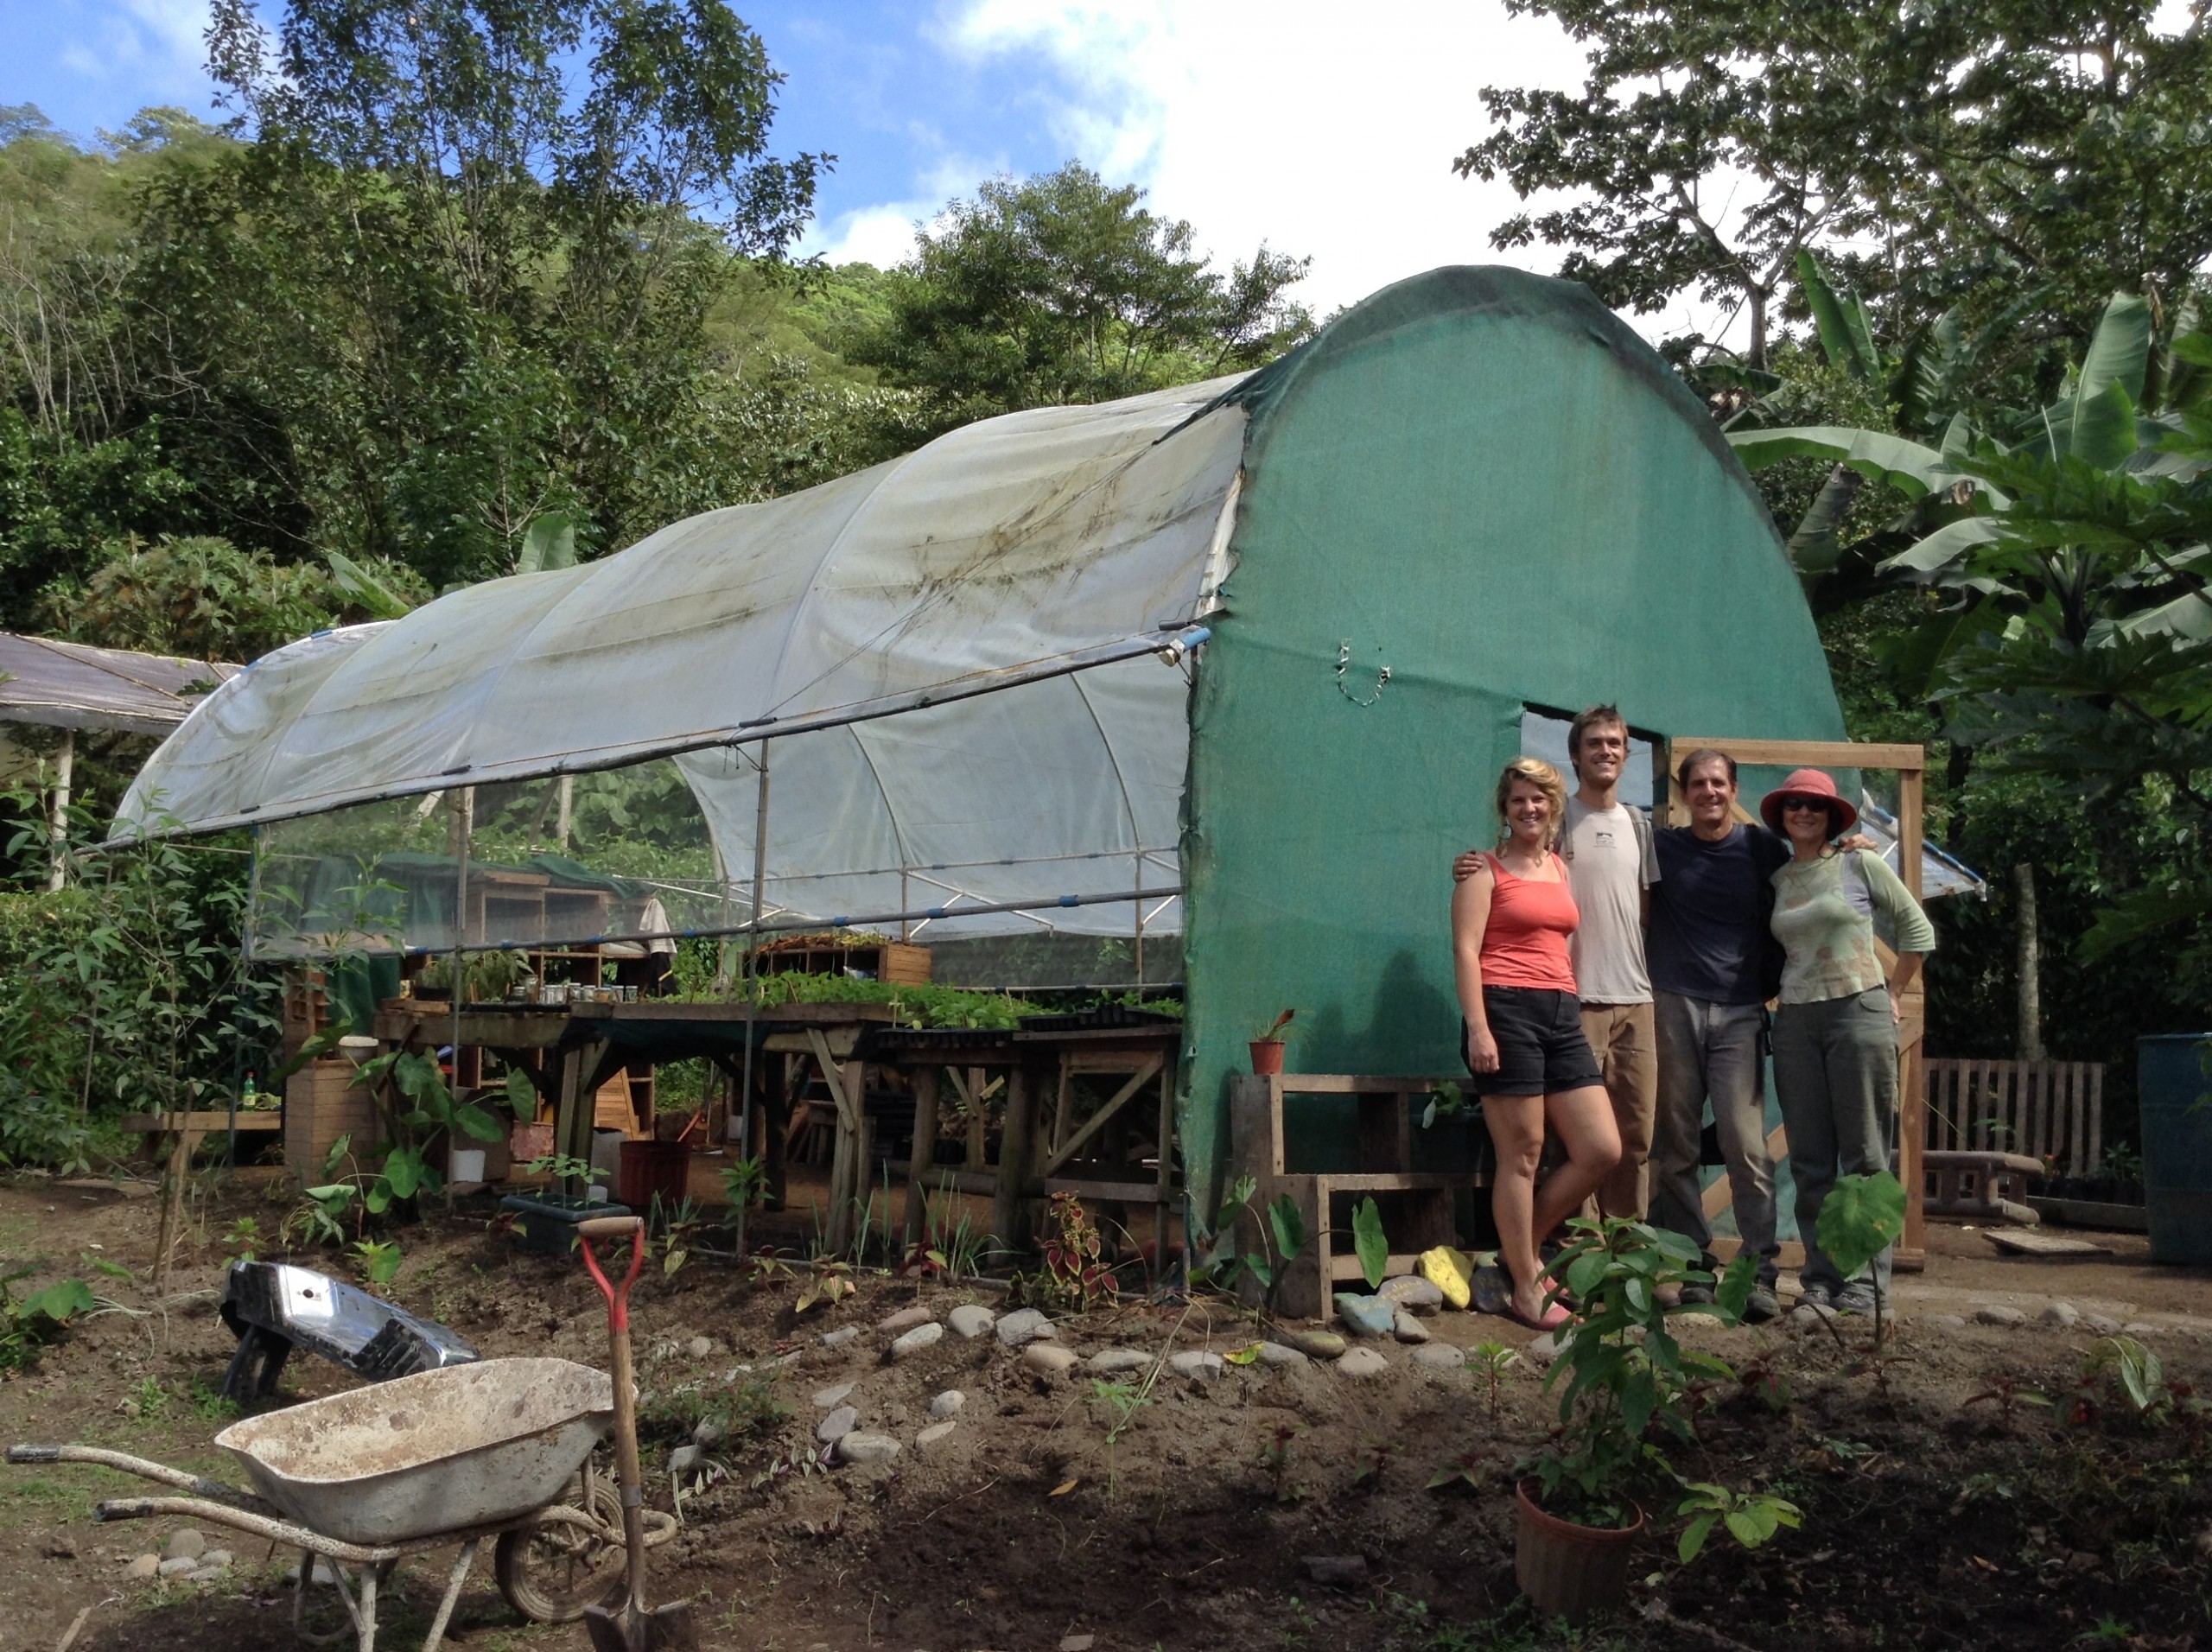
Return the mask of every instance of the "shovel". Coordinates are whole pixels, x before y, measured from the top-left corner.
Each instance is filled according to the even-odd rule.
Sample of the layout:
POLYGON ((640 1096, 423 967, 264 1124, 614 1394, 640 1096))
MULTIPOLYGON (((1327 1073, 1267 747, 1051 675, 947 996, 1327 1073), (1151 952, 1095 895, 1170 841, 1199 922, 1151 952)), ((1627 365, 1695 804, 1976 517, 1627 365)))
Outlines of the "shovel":
POLYGON ((694 1652, 698 1638, 690 1601, 683 1601, 649 1611, 645 1604, 645 1554, 642 1478, 637 1439, 628 1308, 628 1296, 641 1271, 645 1255, 645 1221, 633 1216, 588 1220, 576 1225, 587 1267, 607 1301, 610 1336, 618 1471, 627 1559, 627 1598, 616 1612, 597 1604, 586 1608, 584 1621, 595 1652, 694 1652), (601 1269, 591 1245, 594 1238, 629 1238, 632 1253, 628 1272, 619 1290, 601 1269))

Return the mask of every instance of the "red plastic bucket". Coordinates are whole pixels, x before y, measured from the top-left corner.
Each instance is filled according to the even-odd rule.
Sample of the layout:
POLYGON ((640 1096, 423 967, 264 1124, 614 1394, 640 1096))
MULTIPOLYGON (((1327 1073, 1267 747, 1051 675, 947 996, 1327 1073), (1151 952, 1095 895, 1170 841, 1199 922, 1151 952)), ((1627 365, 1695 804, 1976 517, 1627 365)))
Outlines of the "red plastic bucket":
POLYGON ((617 1199, 639 1213, 646 1212, 657 1195, 664 1210, 671 1209, 687 1196, 690 1148, 686 1143, 651 1141, 626 1141, 620 1145, 617 1181, 617 1199))

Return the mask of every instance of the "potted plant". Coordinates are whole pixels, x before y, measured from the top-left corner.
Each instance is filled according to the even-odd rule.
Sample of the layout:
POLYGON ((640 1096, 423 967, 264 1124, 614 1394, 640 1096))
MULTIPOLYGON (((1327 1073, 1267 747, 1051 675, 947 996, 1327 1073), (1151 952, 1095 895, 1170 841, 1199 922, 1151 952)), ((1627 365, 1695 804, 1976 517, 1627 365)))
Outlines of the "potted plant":
POLYGON ((1284 1051, 1288 1032, 1297 1013, 1294 1008, 1285 1008, 1249 1042, 1249 1047, 1253 1073, 1257 1076, 1280 1075, 1284 1070, 1284 1051))
MULTIPOLYGON (((1577 1624, 1624 1601, 1630 1550, 1658 1498, 1680 1497, 1674 1512, 1694 1517, 1681 1545, 1683 1560, 1693 1557, 1716 1522, 1722 1522, 1745 1547, 1757 1547, 1782 1526, 1798 1525, 1796 1508, 1781 1498, 1684 1481, 1673 1470, 1662 1439, 1687 1442, 1694 1437, 1682 1398, 1694 1378, 1731 1379, 1733 1372, 1719 1358, 1682 1348, 1669 1328, 1672 1310, 1662 1299, 1662 1287, 1713 1281, 1687 1239, 1627 1220, 1577 1220, 1573 1241, 1545 1271, 1580 1305, 1577 1318, 1554 1334, 1560 1350, 1544 1385, 1560 1388, 1560 1426, 1546 1449, 1523 1463, 1517 1484, 1516 1580, 1545 1619, 1560 1616, 1577 1624)), ((1738 1319, 1756 1277, 1757 1258, 1740 1256, 1719 1285, 1717 1305, 1689 1310, 1738 1319)))

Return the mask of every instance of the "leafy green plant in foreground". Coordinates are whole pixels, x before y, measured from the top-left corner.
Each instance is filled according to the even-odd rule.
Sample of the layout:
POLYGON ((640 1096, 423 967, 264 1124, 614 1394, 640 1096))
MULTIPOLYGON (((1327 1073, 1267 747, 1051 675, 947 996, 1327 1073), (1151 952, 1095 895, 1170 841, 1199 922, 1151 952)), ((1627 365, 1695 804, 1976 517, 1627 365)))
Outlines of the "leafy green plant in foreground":
MULTIPOLYGON (((1718 1357, 1682 1348, 1673 1334, 1662 1287, 1713 1281, 1713 1274, 1697 1267, 1698 1249, 1681 1236, 1625 1220, 1576 1219, 1569 1224, 1575 1236, 1546 1271, 1581 1301, 1582 1312, 1558 1334, 1560 1353, 1545 1378, 1547 1392, 1561 1383, 1560 1429, 1552 1446, 1522 1465, 1537 1482, 1540 1503, 1554 1515, 1586 1525, 1616 1528, 1631 1523, 1638 1495, 1659 1495, 1670 1482, 1691 1494, 1678 1511, 1724 1522, 1744 1547, 1755 1547, 1798 1515, 1787 1501, 1682 1481, 1655 1433, 1685 1444, 1694 1438, 1685 1399, 1694 1380, 1733 1378, 1730 1368, 1718 1357)), ((1712 1310, 1727 1323, 1738 1323, 1757 1276, 1757 1256, 1739 1255, 1719 1281, 1712 1310)))

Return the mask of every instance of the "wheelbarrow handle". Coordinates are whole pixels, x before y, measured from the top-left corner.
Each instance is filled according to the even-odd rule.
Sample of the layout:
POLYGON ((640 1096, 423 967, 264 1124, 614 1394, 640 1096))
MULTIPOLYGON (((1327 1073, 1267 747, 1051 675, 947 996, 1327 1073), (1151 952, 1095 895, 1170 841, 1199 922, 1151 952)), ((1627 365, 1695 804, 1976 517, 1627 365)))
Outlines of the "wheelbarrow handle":
POLYGON ((595 1218, 578 1223, 576 1228, 588 1269, 608 1304, 611 1331, 626 1332, 628 1329, 627 1303, 630 1291, 640 1275, 645 1256, 645 1223, 640 1217, 632 1217, 595 1218), (610 1238, 626 1237, 631 1240, 631 1259, 628 1272, 618 1290, 601 1268, 591 1242, 594 1237, 610 1238))

